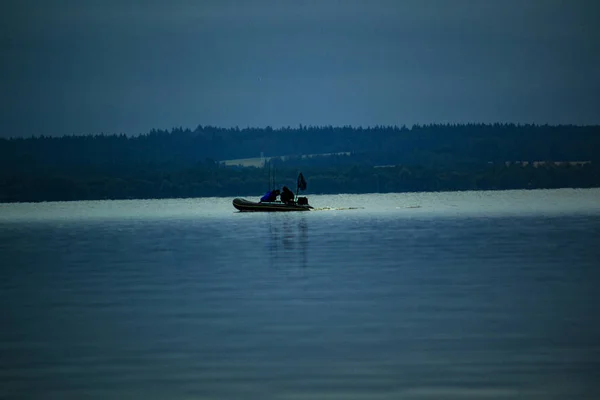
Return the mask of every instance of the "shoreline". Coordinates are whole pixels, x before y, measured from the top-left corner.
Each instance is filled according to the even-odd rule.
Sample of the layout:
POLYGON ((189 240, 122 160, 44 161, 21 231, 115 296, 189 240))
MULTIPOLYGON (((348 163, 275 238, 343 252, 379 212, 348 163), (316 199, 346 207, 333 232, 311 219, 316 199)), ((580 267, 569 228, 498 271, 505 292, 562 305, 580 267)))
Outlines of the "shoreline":
MULTIPOLYGON (((520 188, 482 189, 446 190, 400 191, 378 192, 342 192, 320 193, 302 193, 298 195, 301 197, 308 197, 310 202, 310 196, 337 196, 350 195, 354 196, 365 195, 423 194, 469 193, 474 192, 487 193, 510 192, 518 192, 523 191, 528 192, 541 191, 564 191, 599 190, 600 186, 580 187, 570 186, 572 187, 520 188)), ((260 198, 262 194, 235 194, 231 195, 226 195, 179 197, 151 197, 129 198, 111 198, 79 199, 55 200, 23 201, 4 201, 0 199, 0 206, 6 205, 21 204, 73 203, 80 202, 108 202, 113 201, 117 202, 152 201, 183 200, 191 200, 200 199, 204 200, 211 199, 216 199, 220 200, 225 199, 243 198, 248 199, 260 198)))

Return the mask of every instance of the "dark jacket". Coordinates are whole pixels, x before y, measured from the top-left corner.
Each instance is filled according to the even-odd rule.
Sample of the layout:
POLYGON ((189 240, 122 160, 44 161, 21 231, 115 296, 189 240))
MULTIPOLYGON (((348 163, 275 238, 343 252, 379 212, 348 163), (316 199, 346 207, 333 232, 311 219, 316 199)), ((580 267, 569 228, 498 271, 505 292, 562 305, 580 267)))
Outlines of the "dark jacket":
POLYGON ((282 190, 280 197, 281 201, 286 203, 291 202, 293 202, 295 197, 294 193, 290 191, 287 187, 284 187, 282 190))

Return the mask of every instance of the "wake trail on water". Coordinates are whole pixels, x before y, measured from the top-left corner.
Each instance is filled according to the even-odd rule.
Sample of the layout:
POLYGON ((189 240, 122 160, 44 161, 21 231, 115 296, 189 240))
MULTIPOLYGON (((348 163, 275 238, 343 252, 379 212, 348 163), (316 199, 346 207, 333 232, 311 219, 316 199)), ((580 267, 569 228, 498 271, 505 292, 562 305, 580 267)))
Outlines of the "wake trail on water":
MULTIPOLYGON (((311 210, 314 211, 337 211, 354 210, 365 209, 365 207, 316 207, 311 210)), ((413 205, 409 206, 395 207, 397 209, 413 209, 422 208, 422 206, 418 205, 413 205)))
POLYGON ((364 209, 364 207, 319 207, 317 208, 313 208, 312 211, 336 211, 351 210, 364 209))

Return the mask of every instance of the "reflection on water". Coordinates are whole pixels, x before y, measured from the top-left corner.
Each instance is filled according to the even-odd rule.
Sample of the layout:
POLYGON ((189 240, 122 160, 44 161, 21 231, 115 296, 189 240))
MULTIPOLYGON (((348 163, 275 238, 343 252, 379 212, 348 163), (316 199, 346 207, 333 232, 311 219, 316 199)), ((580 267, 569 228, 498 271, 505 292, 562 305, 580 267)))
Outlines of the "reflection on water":
POLYGON ((299 266, 303 268, 307 267, 309 239, 308 238, 308 224, 307 217, 301 213, 296 213, 293 216, 272 214, 267 216, 267 222, 269 234, 268 240, 269 256, 269 261, 271 266, 276 264, 292 266, 299 266))

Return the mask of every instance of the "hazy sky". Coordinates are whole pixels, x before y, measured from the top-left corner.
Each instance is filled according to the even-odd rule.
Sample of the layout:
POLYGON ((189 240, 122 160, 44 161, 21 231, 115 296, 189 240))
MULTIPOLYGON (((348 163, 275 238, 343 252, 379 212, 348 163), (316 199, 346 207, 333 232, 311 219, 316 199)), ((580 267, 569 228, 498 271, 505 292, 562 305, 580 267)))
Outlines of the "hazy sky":
POLYGON ((600 124, 600 1, 518 0, 389 0, 242 1, 4 0, 0 4, 0 136, 106 133, 143 134, 152 128, 195 127, 199 124, 226 126, 371 125, 405 124, 439 122, 512 122, 600 124))

